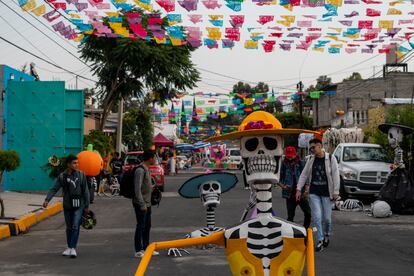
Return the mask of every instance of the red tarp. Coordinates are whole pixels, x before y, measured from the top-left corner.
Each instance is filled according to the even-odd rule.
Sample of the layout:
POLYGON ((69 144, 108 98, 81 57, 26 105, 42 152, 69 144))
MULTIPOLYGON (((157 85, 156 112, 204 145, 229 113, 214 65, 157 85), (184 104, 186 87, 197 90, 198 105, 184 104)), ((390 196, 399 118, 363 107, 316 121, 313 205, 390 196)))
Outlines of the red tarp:
POLYGON ((174 146, 174 142, 170 140, 160 133, 154 137, 153 141, 156 146, 172 147, 174 146))

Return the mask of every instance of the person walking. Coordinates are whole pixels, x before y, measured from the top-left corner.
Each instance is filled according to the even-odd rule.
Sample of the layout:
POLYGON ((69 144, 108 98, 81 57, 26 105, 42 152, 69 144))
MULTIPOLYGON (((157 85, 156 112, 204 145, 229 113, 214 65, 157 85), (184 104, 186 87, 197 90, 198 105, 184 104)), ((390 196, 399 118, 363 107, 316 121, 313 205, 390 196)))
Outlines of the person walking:
POLYGON ((69 256, 72 258, 76 258, 77 254, 76 250, 79 237, 80 227, 82 215, 84 213, 89 213, 89 190, 87 184, 86 175, 78 170, 79 163, 77 157, 73 155, 69 155, 66 159, 66 163, 67 169, 57 177, 55 184, 49 191, 43 204, 43 208, 47 208, 48 204, 58 191, 62 188, 63 192, 63 208, 66 227, 67 249, 61 254, 64 256, 69 256))
POLYGON ((290 146, 285 149, 285 157, 282 162, 281 166, 280 175, 280 183, 277 184, 282 188, 282 197, 286 199, 286 204, 288 217, 287 220, 293 222, 294 222, 296 207, 299 205, 304 214, 304 224, 303 224, 306 229, 309 228, 311 221, 311 210, 310 208, 307 194, 304 193, 305 187, 301 189, 303 193, 298 201, 296 201, 296 190, 298 181, 304 167, 304 163, 297 155, 296 148, 290 146))
POLYGON ((329 240, 332 230, 332 222, 331 215, 332 213, 331 200, 335 200, 339 197, 340 181, 337 160, 330 154, 325 153, 321 140, 315 138, 309 142, 311 154, 301 174, 297 185, 296 200, 300 201, 302 194, 302 190, 308 180, 309 184, 309 193, 311 212, 313 224, 317 231, 317 241, 315 249, 318 252, 329 246, 329 240))
POLYGON ((110 164, 111 169, 112 171, 112 175, 117 178, 119 184, 120 183, 121 183, 122 168, 123 164, 120 153, 119 152, 115 152, 115 156, 111 159, 110 164))
MULTIPOLYGON (((155 155, 153 151, 148 150, 143 152, 143 161, 135 171, 134 180, 134 185, 135 195, 132 200, 137 222, 134 240, 135 246, 135 257, 139 258, 143 257, 145 249, 149 246, 151 222, 151 197, 152 187, 151 178, 149 170, 149 166, 154 165, 155 163, 155 155)), ((159 252, 154 251, 153 255, 159 255, 159 252)))

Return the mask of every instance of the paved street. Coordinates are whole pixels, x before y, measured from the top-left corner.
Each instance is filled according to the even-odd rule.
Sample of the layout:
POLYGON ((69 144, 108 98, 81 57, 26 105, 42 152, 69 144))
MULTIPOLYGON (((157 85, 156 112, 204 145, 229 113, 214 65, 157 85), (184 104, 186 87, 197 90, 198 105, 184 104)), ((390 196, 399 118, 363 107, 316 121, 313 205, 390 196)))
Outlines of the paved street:
MULTIPOLYGON (((0 242, 0 276, 25 275, 50 276, 57 275, 133 275, 140 260, 133 257, 133 238, 135 223, 134 213, 129 200, 122 198, 98 198, 91 208, 96 212, 98 219, 98 226, 91 231, 82 230, 77 259, 68 259, 60 255, 65 248, 65 243, 63 213, 51 218, 32 228, 29 233, 0 242)), ((316 255, 317 275, 393 275, 406 276, 413 275, 414 267, 414 217, 399 217, 381 220, 371 218, 362 213, 352 213, 334 212, 334 235, 329 248, 316 255)), ((153 216, 152 241, 182 238, 187 233, 205 225, 203 208, 198 199, 191 200, 180 198, 176 192, 181 183, 195 174, 182 174, 167 178, 166 192, 159 208, 153 208, 153 216)), ((161 256, 153 258, 147 275, 230 275, 222 249, 202 251, 190 248, 191 255, 180 258, 167 257, 165 252, 161 252, 161 256)), ((230 226, 237 223, 248 199, 250 192, 243 190, 241 182, 236 188, 223 195, 222 202, 216 213, 218 226, 230 226)), ((274 208, 279 216, 285 217, 285 209, 279 190, 274 192, 274 208)), ((303 219, 298 208, 298 220, 303 219)))

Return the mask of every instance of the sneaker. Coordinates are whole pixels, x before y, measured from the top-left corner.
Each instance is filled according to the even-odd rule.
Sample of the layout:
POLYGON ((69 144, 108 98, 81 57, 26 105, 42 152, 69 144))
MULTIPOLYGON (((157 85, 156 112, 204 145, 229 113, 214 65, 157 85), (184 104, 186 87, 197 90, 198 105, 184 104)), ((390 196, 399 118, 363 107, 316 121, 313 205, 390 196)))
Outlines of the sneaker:
POLYGON ((323 241, 321 240, 322 241, 318 241, 318 243, 315 248, 316 253, 317 252, 321 252, 323 249, 323 241))
POLYGON ((329 241, 329 236, 325 236, 324 240, 323 241, 323 247, 328 247, 330 240, 329 241))
POLYGON ((77 253, 75 249, 76 248, 72 248, 70 252, 70 257, 72 258, 76 258, 77 257, 77 253))
POLYGON ((70 256, 71 250, 72 249, 68 248, 64 251, 63 251, 62 255, 65 256, 70 256))
POLYGON ((161 254, 159 252, 154 250, 152 254, 152 256, 158 256, 161 254))
POLYGON ((142 250, 137 252, 136 252, 134 256, 137 258, 142 258, 144 255, 144 251, 142 250))

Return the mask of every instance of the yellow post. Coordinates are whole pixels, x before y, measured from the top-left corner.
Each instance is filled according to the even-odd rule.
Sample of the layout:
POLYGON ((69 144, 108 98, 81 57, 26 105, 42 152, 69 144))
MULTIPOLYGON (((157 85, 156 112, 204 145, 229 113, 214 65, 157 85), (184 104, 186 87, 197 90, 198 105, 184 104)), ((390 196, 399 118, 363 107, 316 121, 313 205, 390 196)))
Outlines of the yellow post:
POLYGON ((308 228, 307 231, 307 276, 315 276, 314 256, 314 249, 313 232, 312 228, 308 228))
POLYGON ((153 250, 159 250, 173 248, 180 248, 193 246, 197 245, 208 244, 214 244, 224 246, 224 230, 219 232, 215 233, 205 237, 196 238, 192 238, 177 240, 153 243, 149 245, 145 251, 144 255, 136 271, 135 276, 143 276, 146 271, 152 256, 153 250))

